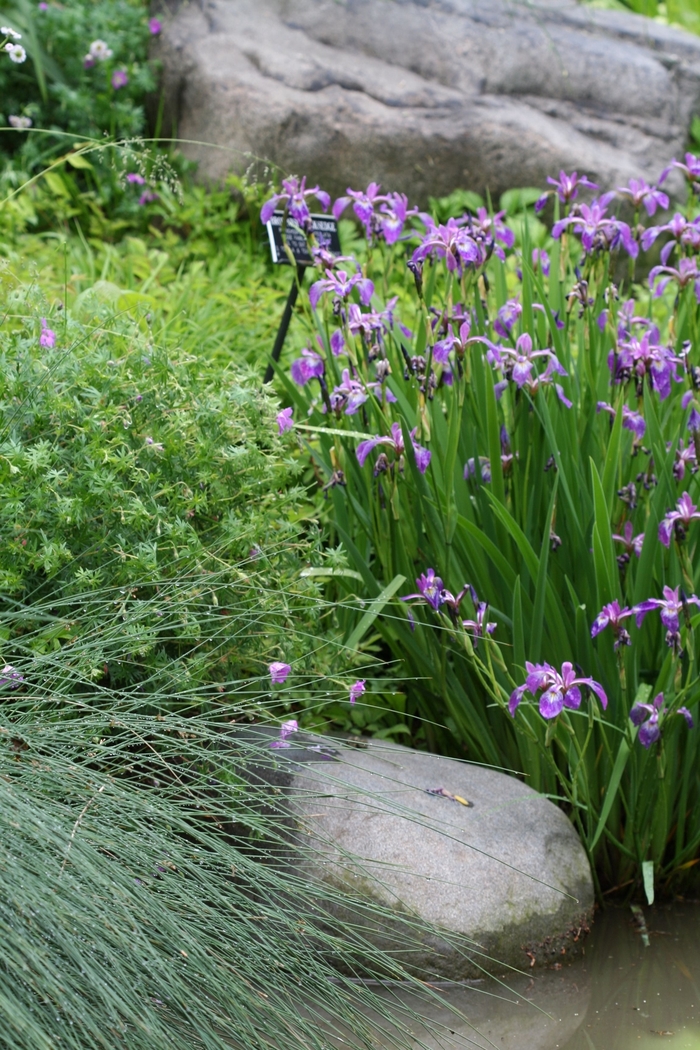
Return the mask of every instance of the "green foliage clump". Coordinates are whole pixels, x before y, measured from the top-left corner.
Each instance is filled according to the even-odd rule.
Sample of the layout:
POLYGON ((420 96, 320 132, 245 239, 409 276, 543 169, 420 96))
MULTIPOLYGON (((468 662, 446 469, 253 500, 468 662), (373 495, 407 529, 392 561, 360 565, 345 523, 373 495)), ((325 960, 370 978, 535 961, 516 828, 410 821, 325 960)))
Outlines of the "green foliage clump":
POLYGON ((294 485, 295 464, 280 454, 272 400, 260 392, 258 378, 244 370, 221 369, 152 337, 138 293, 124 293, 104 280, 80 295, 73 310, 40 319, 49 308, 23 287, 5 289, 11 310, 0 333, 0 524, 5 541, 0 552, 0 587, 6 609, 24 608, 12 631, 30 635, 32 652, 63 645, 80 653, 80 639, 101 618, 112 631, 118 622, 124 645, 118 659, 108 662, 95 643, 90 650, 91 677, 116 683, 147 682, 153 690, 165 675, 185 675, 191 687, 259 674, 267 661, 283 657, 290 662, 301 650, 294 617, 301 623, 315 595, 313 581, 300 578, 300 570, 313 551, 316 533, 303 527, 302 491, 294 485), (50 616, 40 631, 32 610, 40 604, 50 616), (242 632, 239 622, 245 608, 258 626, 242 632), (41 332, 54 332, 54 347, 41 346, 41 332), (99 596, 119 591, 107 612, 99 596))

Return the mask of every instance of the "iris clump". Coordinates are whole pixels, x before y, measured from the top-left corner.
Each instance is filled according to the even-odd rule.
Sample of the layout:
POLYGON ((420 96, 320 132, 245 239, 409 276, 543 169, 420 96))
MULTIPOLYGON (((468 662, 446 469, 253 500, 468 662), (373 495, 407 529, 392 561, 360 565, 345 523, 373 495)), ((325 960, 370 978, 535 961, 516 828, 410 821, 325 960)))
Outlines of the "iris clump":
MULTIPOLYGON (((524 771, 532 785, 562 799, 591 855, 601 886, 635 878, 649 858, 663 877, 679 876, 700 847, 700 793, 691 775, 698 742, 692 724, 700 685, 694 632, 698 621, 698 435, 700 431, 700 252, 699 161, 690 155, 672 162, 653 185, 640 178, 605 194, 584 174, 560 172, 530 210, 508 213, 508 194, 497 212, 476 205, 460 214, 426 214, 377 184, 349 190, 330 207, 337 217, 352 209, 362 232, 337 259, 308 235, 317 268, 301 313, 308 348, 291 365, 292 384, 282 375, 294 415, 284 419, 313 460, 332 536, 362 580, 366 600, 396 594, 375 625, 392 656, 403 661, 408 711, 425 720, 413 741, 524 771), (687 177, 688 200, 670 219, 666 177, 671 169, 687 177), (663 693, 665 701, 647 713, 647 697, 663 693), (661 250, 658 266, 645 252, 661 250), (689 712, 687 725, 670 714, 689 712)), ((292 216, 293 194, 271 198, 292 216)), ((350 593, 339 578, 330 590, 340 602, 350 593)))

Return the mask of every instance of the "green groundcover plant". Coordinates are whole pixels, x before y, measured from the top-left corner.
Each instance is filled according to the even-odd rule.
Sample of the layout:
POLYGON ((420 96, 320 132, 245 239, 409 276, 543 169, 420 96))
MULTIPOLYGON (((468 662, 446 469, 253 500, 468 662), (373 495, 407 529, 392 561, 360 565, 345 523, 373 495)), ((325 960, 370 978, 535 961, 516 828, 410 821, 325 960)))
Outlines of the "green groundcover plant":
MULTIPOLYGON (((306 299, 307 345, 280 378, 291 403, 279 416, 280 429, 294 432, 321 473, 329 526, 364 583, 364 594, 383 610, 379 628, 388 648, 415 679, 410 705, 423 718, 429 742, 442 748, 463 747, 470 758, 524 771, 533 786, 560 800, 572 816, 605 887, 630 883, 643 874, 650 896, 653 880, 682 876, 694 866, 700 842, 696 730, 698 681, 695 629, 700 621, 696 545, 700 367, 697 363, 700 223, 695 196, 700 161, 690 155, 671 166, 685 175, 690 189, 686 210, 660 220, 670 201, 662 188, 637 181, 585 204, 580 197, 597 189, 584 177, 561 174, 535 203, 536 213, 555 208, 548 250, 540 220, 475 207, 441 223, 374 185, 334 202, 337 217, 351 206, 367 234, 362 264, 311 243, 318 267, 306 299), (664 246, 646 285, 633 284, 636 258, 654 244, 664 246), (614 205, 628 209, 631 224, 615 217, 614 205), (407 299, 405 273, 411 274, 413 301, 407 299)), ((290 178, 262 211, 265 221, 275 206, 307 232, 309 200, 328 208, 327 195, 290 178)), ((532 193, 516 194, 521 210, 532 193)))
POLYGON ((0 557, 0 589, 7 609, 23 607, 24 615, 13 620, 15 632, 35 631, 34 609, 53 607, 31 648, 76 647, 104 613, 103 590, 119 588, 121 596, 109 615, 110 628, 120 621, 124 647, 119 662, 108 661, 93 644, 89 677, 114 684, 140 681, 157 690, 183 676, 191 686, 213 688, 229 679, 258 674, 276 654, 293 662, 307 644, 294 632, 294 623, 302 625, 315 601, 314 581, 299 576, 319 539, 300 519, 300 490, 293 485, 294 464, 280 456, 271 402, 256 387, 255 377, 208 367, 179 348, 159 345, 152 338, 137 295, 100 281, 54 320, 36 288, 14 285, 9 275, 5 282, 7 311, 0 337, 0 479, 3 545, 0 557), (245 607, 256 613, 259 630, 239 637, 233 614, 245 607), (223 627, 230 617, 233 621, 229 638, 223 627))

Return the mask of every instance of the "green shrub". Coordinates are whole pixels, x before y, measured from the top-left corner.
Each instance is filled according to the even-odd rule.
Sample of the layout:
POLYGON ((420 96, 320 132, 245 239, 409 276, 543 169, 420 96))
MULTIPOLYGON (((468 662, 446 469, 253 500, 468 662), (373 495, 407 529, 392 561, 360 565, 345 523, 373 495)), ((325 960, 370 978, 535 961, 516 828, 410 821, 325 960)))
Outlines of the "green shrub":
MULTIPOLYGON (((12 630, 33 653, 61 647, 80 655, 82 636, 94 634, 96 623, 123 639, 119 658, 111 659, 92 643, 89 669, 79 655, 80 675, 112 684, 141 682, 162 691, 165 679, 195 689, 247 676, 257 678, 272 659, 297 660, 304 649, 303 624, 316 603, 315 581, 299 577, 317 542, 314 527, 304 527, 303 492, 294 484, 295 464, 280 454, 273 400, 261 393, 255 374, 217 367, 152 337, 139 293, 124 293, 104 280, 79 296, 69 314, 49 310, 32 288, 14 287, 6 274, 4 292, 10 308, 0 335, 0 525, 4 539, 0 556, 0 604, 15 613, 12 630), (256 627, 241 631, 243 610, 256 627)), ((5 631, 8 662, 14 638, 5 631)))

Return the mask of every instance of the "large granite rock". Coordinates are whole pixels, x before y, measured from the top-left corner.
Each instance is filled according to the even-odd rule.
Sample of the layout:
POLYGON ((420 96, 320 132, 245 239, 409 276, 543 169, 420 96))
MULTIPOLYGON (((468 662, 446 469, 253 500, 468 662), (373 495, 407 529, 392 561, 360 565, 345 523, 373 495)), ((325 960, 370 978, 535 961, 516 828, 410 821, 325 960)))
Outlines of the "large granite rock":
POLYGON ((273 752, 257 775, 283 789, 286 810, 296 827, 295 870, 338 894, 332 911, 354 924, 361 923, 368 942, 388 952, 399 952, 402 963, 421 977, 434 976, 458 980, 475 977, 484 971, 503 972, 504 965, 526 969, 576 954, 587 928, 593 905, 592 879, 586 855, 569 820, 556 806, 513 777, 485 768, 373 740, 362 750, 337 743, 331 758, 323 761, 324 750, 304 753, 301 737, 291 749, 273 752), (440 788, 469 802, 468 806, 431 790, 440 788))
POLYGON ((692 114, 700 102, 700 39, 631 14, 593 9, 572 0, 217 0, 192 0, 174 8, 156 50, 163 63, 167 119, 205 178, 220 179, 227 171, 247 169, 255 157, 270 161, 286 173, 304 174, 336 195, 374 180, 419 202, 459 187, 496 194, 511 186, 542 185, 546 175, 576 168, 608 187, 638 174, 653 180, 669 158, 683 148, 692 114))

